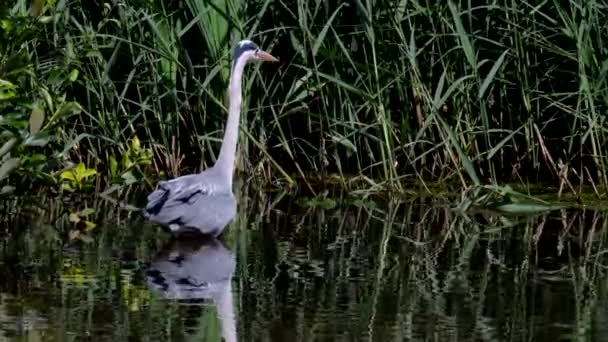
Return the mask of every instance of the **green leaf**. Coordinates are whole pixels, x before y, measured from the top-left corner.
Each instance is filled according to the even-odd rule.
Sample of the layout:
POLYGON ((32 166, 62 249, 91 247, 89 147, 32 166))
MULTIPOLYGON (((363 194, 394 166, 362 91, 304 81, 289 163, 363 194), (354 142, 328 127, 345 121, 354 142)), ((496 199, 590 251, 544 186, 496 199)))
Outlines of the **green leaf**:
POLYGON ((316 39, 312 48, 312 52, 313 56, 316 56, 321 45, 334 19, 339 12, 341 8, 344 3, 342 3, 334 12, 331 16, 328 21, 320 32, 316 39))
POLYGON ((449 1, 448 3, 450 11, 452 15, 460 43, 466 58, 469 63, 471 68, 476 69, 477 66, 476 57, 473 45, 470 39, 468 34, 465 29, 459 14, 459 9, 453 1, 449 1))
POLYGON ((14 137, 10 139, 0 148, 0 157, 1 157, 10 152, 17 143, 18 139, 14 137))
POLYGON ((121 177, 124 181, 126 185, 130 185, 135 183, 137 182, 137 178, 134 176, 133 172, 129 171, 121 175, 121 177))
POLYGON ((134 136, 131 140, 131 148, 136 152, 138 152, 141 148, 140 140, 139 140, 137 136, 134 136))
POLYGON ((10 194, 14 192, 15 188, 14 186, 6 185, 0 189, 0 195, 5 195, 10 194))
POLYGON ((79 103, 75 102, 71 101, 73 102, 66 102, 62 104, 61 105, 58 109, 55 115, 58 117, 68 116, 71 115, 78 114, 81 112, 82 108, 79 103))
POLYGON ((480 88, 479 93, 479 99, 483 98, 484 95, 491 82, 493 81, 497 72, 502 65, 506 56, 506 55, 509 51, 507 48, 501 55, 496 62, 495 62, 490 71, 484 80, 480 88))
POLYGON ((71 212, 68 217, 70 222, 76 223, 80 221, 81 220, 79 214, 75 212, 71 212))
POLYGON ((440 122, 448 136, 453 146, 456 150, 459 157, 459 159, 467 173, 476 186, 480 186, 482 181, 480 181, 474 166, 470 159, 464 152, 454 132, 450 126, 439 116, 435 116, 438 121, 440 122))
POLYGON ((96 226, 96 224, 87 220, 83 220, 84 224, 85 222, 86 231, 89 232, 93 230, 96 226))
POLYGON ((76 180, 76 178, 73 171, 72 170, 68 170, 66 171, 65 171, 60 174, 60 178, 63 180, 67 180, 74 181, 76 180))
POLYGON ((95 211, 93 208, 85 208, 79 212, 79 216, 81 217, 85 217, 90 215, 96 212, 95 211))
POLYGON ((80 173, 80 178, 83 179, 84 179, 97 174, 96 170, 94 169, 87 169, 80 173))
POLYGON ((113 176, 117 174, 118 164, 114 156, 110 156, 109 165, 110 163, 110 174, 113 176))
POLYGON ((46 132, 41 132, 36 134, 35 134, 28 137, 23 143, 26 146, 45 146, 50 140, 51 136, 46 132))
POLYGON ((0 100, 7 100, 12 98, 16 96, 16 92, 12 91, 4 90, 0 90, 0 100))
POLYGON ((43 88, 40 88, 39 90, 46 103, 48 109, 52 112, 53 108, 53 101, 50 94, 47 89, 43 88))
POLYGON ((70 73, 68 77, 68 79, 72 82, 76 81, 78 77, 79 73, 80 72, 76 69, 73 69, 70 73))
POLYGON ((86 168, 85 164, 82 162, 80 162, 76 167, 74 170, 77 176, 80 176, 85 172, 86 168))
POLYGON ((0 165, 0 180, 1 180, 9 176, 9 174, 17 168, 20 164, 20 160, 16 158, 9 158, 0 165))

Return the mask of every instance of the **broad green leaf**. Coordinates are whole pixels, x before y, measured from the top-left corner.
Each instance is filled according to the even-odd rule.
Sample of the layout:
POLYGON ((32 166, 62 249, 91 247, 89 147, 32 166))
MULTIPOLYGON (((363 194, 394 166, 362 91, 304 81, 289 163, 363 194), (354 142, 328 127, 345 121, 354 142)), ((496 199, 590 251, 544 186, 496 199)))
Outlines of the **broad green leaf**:
POLYGON ((16 92, 12 91, 2 90, 0 90, 0 100, 7 100, 12 98, 16 96, 16 92))
POLYGON ((76 179, 73 171, 72 170, 69 170, 65 171, 60 174, 60 178, 64 180, 68 180, 75 181, 76 179))
POLYGON ((87 178, 91 176, 96 175, 97 173, 95 169, 87 169, 80 173, 80 174, 81 179, 87 178))
POLYGON ((44 120, 45 117, 44 110, 38 103, 34 103, 32 111, 30 117, 29 123, 30 129, 30 134, 35 134, 39 132, 42 127, 44 120))
POLYGON ((131 145, 132 149, 136 152, 140 151, 141 147, 140 141, 137 136, 134 136, 131 141, 131 145))
POLYGON ((96 227, 96 224, 87 220, 83 220, 83 223, 84 221, 86 227, 86 231, 90 232, 91 231, 96 227))
POLYGON ((49 142, 51 137, 48 133, 44 132, 40 132, 40 133, 30 136, 22 143, 26 146, 44 146, 49 142))
POLYGON ((73 69, 70 73, 68 77, 68 79, 72 82, 76 81, 78 77, 79 73, 78 69, 73 69))
POLYGON ((13 89, 17 88, 17 86, 10 82, 2 79, 0 79, 0 90, 13 89))
POLYGON ((79 162, 81 163, 78 163, 74 171, 75 171, 76 175, 80 176, 81 175, 85 172, 86 168, 85 164, 83 162, 79 162))

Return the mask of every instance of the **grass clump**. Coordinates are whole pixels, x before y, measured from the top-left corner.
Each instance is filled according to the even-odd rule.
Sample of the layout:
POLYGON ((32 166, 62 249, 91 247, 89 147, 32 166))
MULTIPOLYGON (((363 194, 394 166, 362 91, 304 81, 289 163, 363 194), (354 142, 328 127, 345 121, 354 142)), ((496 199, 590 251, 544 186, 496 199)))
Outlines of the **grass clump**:
POLYGON ((526 2, 498 1, 433 3, 414 1, 388 2, 358 1, 334 4, 299 0, 238 2, 190 0, 177 7, 157 1, 118 0, 112 3, 58 2, 13 2, 3 10, 0 67, 0 94, 3 130, 3 184, 22 188, 35 169, 50 183, 56 183, 60 172, 81 162, 98 172, 100 188, 152 184, 157 178, 197 171, 214 161, 225 119, 225 92, 231 46, 241 38, 251 38, 283 60, 283 65, 255 67, 246 83, 239 170, 260 185, 281 186, 302 178, 305 188, 313 189, 308 175, 341 182, 349 191, 362 187, 376 191, 391 190, 403 191, 414 181, 430 192, 434 182, 449 190, 464 189, 476 200, 494 192, 502 184, 517 182, 524 189, 535 183, 549 184, 580 199, 585 188, 603 199, 608 179, 605 156, 608 58, 605 5, 597 1, 545 2, 537 6, 526 2), (24 130, 33 113, 44 112, 42 129, 54 143, 29 149, 23 147, 24 130), (115 167, 129 152, 135 138, 147 156, 141 164, 125 162, 122 173, 115 167), (35 167, 23 161, 38 155, 35 167))

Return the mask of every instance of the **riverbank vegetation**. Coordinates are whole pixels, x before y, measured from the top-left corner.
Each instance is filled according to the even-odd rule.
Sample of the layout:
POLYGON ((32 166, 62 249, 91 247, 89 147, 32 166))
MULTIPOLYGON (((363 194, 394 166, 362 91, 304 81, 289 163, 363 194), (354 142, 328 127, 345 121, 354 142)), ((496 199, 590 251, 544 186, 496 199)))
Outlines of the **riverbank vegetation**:
POLYGON ((608 181, 607 137, 608 71, 608 14, 600 1, 548 1, 538 5, 512 1, 455 2, 389 1, 356 0, 351 2, 303 1, 232 1, 212 0, 162 1, 118 0, 102 2, 50 0, 4 1, 0 9, 0 187, 3 193, 21 193, 42 187, 57 192, 115 191, 123 193, 134 187, 151 188, 158 179, 207 168, 216 158, 226 116, 226 88, 231 47, 240 39, 250 38, 281 59, 280 65, 251 66, 246 86, 237 171, 260 188, 292 187, 315 192, 317 182, 332 183, 348 190, 433 192, 458 190, 475 203, 515 194, 511 187, 525 193, 536 187, 580 200, 586 192, 603 199, 608 181))

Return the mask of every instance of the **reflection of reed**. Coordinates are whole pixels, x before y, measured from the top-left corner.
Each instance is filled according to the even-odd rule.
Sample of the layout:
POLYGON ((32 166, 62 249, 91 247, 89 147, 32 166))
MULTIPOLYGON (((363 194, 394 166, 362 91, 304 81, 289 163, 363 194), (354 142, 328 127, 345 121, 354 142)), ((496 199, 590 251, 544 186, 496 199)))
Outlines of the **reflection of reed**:
POLYGON ((232 289, 231 285, 236 263, 234 255, 221 241, 210 237, 204 237, 193 235, 172 239, 155 257, 150 266, 146 271, 146 283, 165 298, 175 299, 181 302, 188 302, 198 299, 211 300, 212 304, 216 305, 222 325, 222 334, 225 341, 230 342, 236 342, 236 329, 232 289))
MULTIPOLYGON (((227 235, 238 261, 218 241, 174 240, 160 252, 154 262, 165 269, 153 268, 148 284, 181 302, 179 306, 152 295, 135 280, 132 264, 157 253, 157 241, 166 239, 167 235, 126 220, 120 225, 100 227, 96 244, 60 249, 43 235, 48 231, 37 225, 10 227, 16 233, 0 245, 2 308, 1 332, 15 334, 14 324, 33 309, 48 321, 48 331, 58 332, 56 340, 86 340, 93 331, 97 340, 198 340, 220 341, 220 320, 227 342, 238 338, 248 341, 396 341, 413 340, 559 341, 565 338, 603 340, 608 324, 607 269, 608 215, 604 212, 585 210, 561 210, 535 216, 511 215, 487 211, 461 213, 423 203, 393 203, 386 207, 339 206, 332 210, 291 205, 288 199, 269 201, 271 209, 260 207, 252 197, 242 196, 237 219, 227 235), (185 276, 187 263, 206 274, 207 282, 185 276), (180 305, 206 296, 215 298, 214 305, 180 305), (221 262, 210 260, 227 260, 223 275, 217 269, 221 262), (234 310, 230 282, 234 287, 234 310), (217 319, 214 307, 222 316, 217 319)), ((109 208, 103 215, 115 215, 109 208)), ((39 215, 27 220, 39 220, 39 215)))
POLYGON ((566 335, 583 333, 592 327, 590 314, 598 302, 596 286, 604 277, 599 261, 608 255, 602 253, 608 225, 606 214, 590 211, 561 210, 534 216, 510 215, 487 211, 464 215, 448 209, 417 204, 394 203, 383 209, 356 208, 340 209, 302 208, 301 212, 273 215, 258 227, 250 225, 251 243, 247 245, 246 263, 239 262, 249 274, 239 282, 241 335, 268 341, 329 339, 394 341, 426 339, 433 336, 441 340, 558 340, 566 335))

